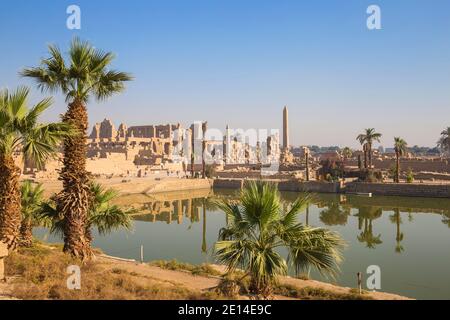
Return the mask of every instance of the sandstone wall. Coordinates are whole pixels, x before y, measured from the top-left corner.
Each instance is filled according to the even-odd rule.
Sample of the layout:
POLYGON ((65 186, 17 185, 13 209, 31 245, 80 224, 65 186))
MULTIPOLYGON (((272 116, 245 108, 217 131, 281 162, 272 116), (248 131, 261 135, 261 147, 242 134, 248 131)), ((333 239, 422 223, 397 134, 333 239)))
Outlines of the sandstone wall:
POLYGON ((371 193, 375 195, 398 196, 422 197, 443 198, 450 198, 450 184, 425 184, 421 183, 409 184, 380 183, 362 183, 354 182, 346 185, 345 190, 346 193, 371 193))
MULTIPOLYGON (((286 180, 282 181, 272 180, 271 181, 278 183, 278 187, 280 191, 301 192, 331 193, 338 193, 340 190, 340 183, 335 183, 312 181, 307 182, 296 180, 286 180)), ((245 182, 245 179, 215 179, 213 185, 214 188, 231 189, 238 189, 242 188, 245 182)))
MULTIPOLYGON (((401 159, 401 168, 406 171, 409 167, 415 172, 424 171, 433 172, 450 173, 450 162, 448 159, 444 160, 439 159, 431 160, 405 159, 401 159)), ((374 166, 378 169, 389 170, 395 163, 395 159, 387 159, 383 160, 375 159, 373 161, 374 166)), ((347 160, 345 164, 352 166, 357 166, 358 164, 357 160, 347 160)))

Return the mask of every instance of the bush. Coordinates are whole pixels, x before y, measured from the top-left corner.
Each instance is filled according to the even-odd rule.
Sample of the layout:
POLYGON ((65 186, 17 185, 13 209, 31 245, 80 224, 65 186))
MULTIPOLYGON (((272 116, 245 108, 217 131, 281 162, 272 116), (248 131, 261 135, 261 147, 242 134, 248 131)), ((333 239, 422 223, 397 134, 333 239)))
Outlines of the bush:
POLYGON ((414 181, 414 176, 413 172, 411 168, 409 168, 406 175, 406 179, 407 183, 413 183, 414 181))

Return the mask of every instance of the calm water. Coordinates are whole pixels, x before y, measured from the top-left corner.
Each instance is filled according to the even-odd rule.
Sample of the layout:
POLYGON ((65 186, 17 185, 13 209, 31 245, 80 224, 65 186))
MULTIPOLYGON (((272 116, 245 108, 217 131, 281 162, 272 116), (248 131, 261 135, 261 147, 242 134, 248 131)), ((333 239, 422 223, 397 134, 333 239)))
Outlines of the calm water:
MULTIPOLYGON (((354 196, 324 195, 316 195, 316 201, 300 215, 300 221, 315 226, 327 227, 340 233, 349 245, 344 252, 345 260, 342 264, 340 276, 333 282, 347 286, 356 287, 356 272, 364 272, 369 265, 379 265, 382 273, 381 281, 382 291, 396 293, 420 299, 450 299, 450 279, 447 274, 450 267, 450 199, 403 198, 399 197, 376 197, 370 198, 354 196)), ((120 198, 117 202, 122 205, 131 205, 141 210, 142 214, 135 217, 133 232, 119 231, 107 236, 95 236, 94 246, 102 249, 105 253, 126 258, 139 259, 141 243, 144 247, 144 257, 146 261, 161 259, 176 259, 180 261, 193 263, 212 262, 211 250, 219 231, 226 223, 226 216, 214 207, 209 200, 219 197, 233 197, 233 192, 221 191, 213 194, 206 191, 160 195, 156 196, 133 195, 120 198)), ((46 230, 40 229, 35 232, 38 237, 53 242, 61 242, 61 240, 48 235, 46 230)), ((282 193, 283 199, 288 203, 296 199, 297 193, 282 193)), ((320 280, 324 280, 313 272, 310 277, 320 280)))

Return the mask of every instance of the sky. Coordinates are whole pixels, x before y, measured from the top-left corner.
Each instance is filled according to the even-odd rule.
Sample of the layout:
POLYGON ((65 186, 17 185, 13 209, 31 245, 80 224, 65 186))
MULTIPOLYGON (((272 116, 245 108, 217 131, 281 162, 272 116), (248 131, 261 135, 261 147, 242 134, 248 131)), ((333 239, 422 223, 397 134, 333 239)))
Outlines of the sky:
MULTIPOLYGON (((394 136, 401 136, 411 145, 434 147, 441 131, 450 124, 450 0, 398 0, 392 1, 370 0, 317 0, 313 1, 265 0, 69 0, 0 0, 0 88, 13 89, 19 85, 27 85, 34 89, 30 103, 49 95, 39 91, 31 80, 19 77, 18 72, 25 67, 36 66, 47 54, 46 45, 54 43, 65 51, 74 35, 89 41, 96 47, 117 54, 112 68, 132 73, 136 80, 127 84, 127 91, 101 103, 89 101, 90 125, 108 118, 118 125, 123 122, 129 125, 180 123, 187 125, 195 121, 208 121, 209 126, 223 130, 227 124, 233 128, 282 129, 282 108, 288 105, 290 120, 290 140, 293 145, 333 145, 357 147, 356 135, 366 128, 374 128, 383 134, 382 146, 391 147, 394 136), (73 3, 81 8, 81 30, 68 30, 66 8, 73 3), (377 4, 381 10, 381 30, 369 30, 366 25, 368 5, 377 4)), ((44 121, 54 121, 67 108, 63 97, 56 94, 54 106, 44 115, 44 121)))

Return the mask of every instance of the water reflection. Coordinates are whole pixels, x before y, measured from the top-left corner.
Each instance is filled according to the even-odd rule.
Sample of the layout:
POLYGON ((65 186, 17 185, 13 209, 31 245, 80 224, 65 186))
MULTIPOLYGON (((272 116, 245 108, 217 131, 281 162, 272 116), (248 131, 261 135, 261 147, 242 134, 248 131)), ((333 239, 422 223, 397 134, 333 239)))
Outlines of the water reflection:
MULTIPOLYGON (((383 244, 382 233, 376 230, 377 221, 386 213, 391 223, 395 225, 395 252, 399 254, 403 253, 405 249, 402 243, 404 239, 404 233, 400 230, 403 222, 401 213, 408 213, 408 222, 414 222, 413 213, 441 214, 443 224, 450 228, 450 199, 422 199, 391 197, 379 197, 369 198, 354 196, 332 195, 314 195, 312 204, 305 209, 305 217, 303 223, 310 225, 310 213, 311 207, 318 209, 318 217, 321 225, 329 227, 338 226, 347 226, 352 217, 357 218, 357 225, 356 240, 367 248, 374 249, 383 244)), ((204 255, 208 252, 207 233, 208 212, 214 212, 218 210, 214 202, 219 198, 237 199, 236 192, 228 191, 216 193, 208 190, 202 190, 186 193, 169 193, 149 196, 145 195, 132 195, 121 197, 117 204, 128 205, 138 209, 139 213, 134 216, 134 220, 154 223, 161 222, 183 224, 183 219, 187 219, 192 224, 202 222, 202 236, 201 251, 204 255)), ((286 206, 290 205, 298 195, 294 193, 283 193, 282 197, 286 206)), ((228 217, 224 216, 224 224, 228 224, 228 217)))
MULTIPOLYGON (((383 291, 397 293, 416 298, 450 298, 450 287, 444 280, 450 268, 450 256, 447 249, 450 238, 450 199, 405 198, 399 197, 375 197, 371 198, 347 195, 322 194, 314 196, 314 200, 300 216, 300 222, 316 227, 325 227, 340 233, 348 244, 344 252, 344 261, 341 267, 341 272, 336 280, 338 284, 353 287, 355 283, 355 273, 366 270, 369 264, 378 264, 383 271, 383 291)), ((214 201, 222 198, 237 199, 235 191, 210 192, 208 189, 183 193, 169 193, 149 196, 143 195, 131 195, 123 196, 116 200, 116 204, 135 208, 140 212, 135 216, 134 232, 118 231, 106 236, 96 235, 94 246, 102 249, 108 254, 131 259, 139 259, 139 247, 145 244, 145 260, 149 261, 162 259, 167 260, 176 259, 180 261, 196 264, 207 262, 211 257, 211 252, 220 230, 227 224, 227 217, 214 205, 214 201)), ((298 198, 298 193, 281 193, 286 207, 298 198)), ((35 234, 42 239, 46 239, 48 230, 36 230, 35 234)), ((311 278, 328 281, 312 270, 311 278)), ((49 236, 48 241, 61 242, 61 238, 49 236)))

